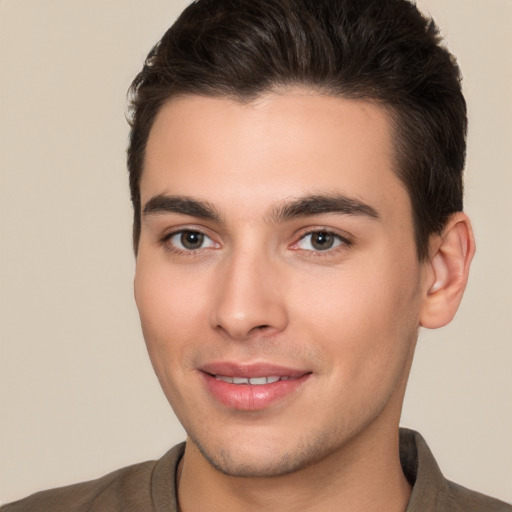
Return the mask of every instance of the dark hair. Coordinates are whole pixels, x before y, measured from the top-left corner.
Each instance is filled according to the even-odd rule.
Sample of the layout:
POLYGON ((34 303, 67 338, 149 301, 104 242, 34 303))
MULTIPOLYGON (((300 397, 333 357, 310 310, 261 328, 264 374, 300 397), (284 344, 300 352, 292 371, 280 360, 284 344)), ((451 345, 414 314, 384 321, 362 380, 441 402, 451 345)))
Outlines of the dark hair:
POLYGON ((135 251, 138 247, 141 211, 139 184, 144 165, 145 148, 154 119, 164 103, 175 95, 190 94, 227 97, 247 101, 278 87, 300 85, 312 88, 323 94, 374 101, 388 109, 393 126, 397 165, 396 172, 408 191, 412 204, 417 249, 419 260, 427 258, 429 237, 434 233, 440 233, 451 213, 462 210, 462 172, 464 167, 467 123, 465 102, 461 92, 460 73, 454 58, 440 43, 441 39, 433 21, 423 17, 414 5, 406 0, 198 0, 189 6, 150 52, 141 71, 130 86, 131 133, 128 152, 131 197, 134 209, 133 235, 135 251))

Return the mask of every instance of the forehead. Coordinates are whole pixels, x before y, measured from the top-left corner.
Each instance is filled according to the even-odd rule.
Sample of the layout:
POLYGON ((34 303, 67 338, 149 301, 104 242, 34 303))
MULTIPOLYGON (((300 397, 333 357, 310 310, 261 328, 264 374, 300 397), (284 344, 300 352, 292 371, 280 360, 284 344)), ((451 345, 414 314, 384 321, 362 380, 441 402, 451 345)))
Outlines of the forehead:
POLYGON ((241 206, 251 204, 267 206, 287 198, 316 193, 342 193, 382 208, 383 199, 408 203, 408 197, 393 170, 394 164, 392 130, 386 109, 371 102, 321 95, 303 88, 267 94, 247 103, 225 98, 207 97, 193 95, 174 98, 163 106, 155 120, 149 136, 141 185, 142 205, 156 194, 193 195, 221 204, 241 206))

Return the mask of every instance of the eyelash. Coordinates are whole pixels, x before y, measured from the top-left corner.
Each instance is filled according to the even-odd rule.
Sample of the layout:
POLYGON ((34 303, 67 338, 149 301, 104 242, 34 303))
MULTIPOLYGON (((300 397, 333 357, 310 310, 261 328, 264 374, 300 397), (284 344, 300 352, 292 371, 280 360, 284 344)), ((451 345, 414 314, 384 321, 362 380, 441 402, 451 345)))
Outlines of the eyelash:
POLYGON ((197 256, 201 255, 203 251, 207 248, 202 247, 197 249, 181 249, 172 244, 170 241, 172 238, 178 235, 182 235, 185 233, 196 234, 207 238, 211 240, 213 244, 218 245, 211 237, 204 232, 198 229, 191 229, 184 228, 165 234, 160 240, 160 244, 168 251, 179 255, 192 256, 197 256))
POLYGON ((330 229, 324 228, 319 228, 303 232, 297 242, 296 242, 290 247, 294 250, 301 250, 300 248, 295 249, 294 246, 296 246, 308 237, 317 234, 322 234, 331 236, 339 243, 333 247, 322 250, 306 249, 302 249, 305 252, 314 257, 328 257, 340 251, 348 249, 353 245, 352 241, 330 229))
MULTIPOLYGON (((326 257, 341 250, 352 247, 352 242, 345 237, 329 229, 315 229, 304 232, 300 235, 299 239, 289 247, 293 250, 301 250, 315 257, 326 257), (294 247, 304 240, 309 236, 312 236, 316 234, 324 234, 332 237, 339 243, 333 247, 322 250, 308 249, 302 249, 294 247)), ((184 228, 165 234, 158 242, 168 251, 179 255, 194 256, 200 256, 205 249, 209 249, 209 247, 203 247, 196 249, 181 249, 170 243, 170 241, 174 236, 181 235, 185 233, 196 234, 206 237, 211 240, 213 244, 218 245, 211 237, 202 231, 197 229, 188 229, 184 228)))

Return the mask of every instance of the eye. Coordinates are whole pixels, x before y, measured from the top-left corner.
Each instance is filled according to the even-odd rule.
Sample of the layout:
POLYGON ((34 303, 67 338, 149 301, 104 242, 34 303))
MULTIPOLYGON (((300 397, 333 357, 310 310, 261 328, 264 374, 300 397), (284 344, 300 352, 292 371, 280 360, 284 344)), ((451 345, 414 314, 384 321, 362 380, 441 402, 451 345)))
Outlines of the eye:
POLYGON ((305 235, 296 243, 296 248, 304 250, 315 251, 326 251, 337 247, 343 244, 343 243, 348 244, 348 242, 338 235, 327 231, 315 231, 305 235))
POLYGON ((182 230, 174 233, 167 238, 167 240, 175 249, 186 251, 192 251, 212 247, 216 247, 217 245, 212 239, 200 231, 188 230, 182 230))

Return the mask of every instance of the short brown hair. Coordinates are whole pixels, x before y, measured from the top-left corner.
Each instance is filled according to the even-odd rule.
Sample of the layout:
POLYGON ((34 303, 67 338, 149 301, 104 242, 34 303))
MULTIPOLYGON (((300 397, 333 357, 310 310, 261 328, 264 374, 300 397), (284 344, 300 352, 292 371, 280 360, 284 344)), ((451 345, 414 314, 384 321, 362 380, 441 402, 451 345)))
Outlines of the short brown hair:
POLYGON ((454 58, 441 44, 438 30, 433 21, 424 17, 413 4, 406 0, 197 0, 188 7, 149 53, 143 68, 130 87, 131 134, 128 150, 128 163, 131 197, 134 209, 133 240, 136 252, 141 228, 140 179, 143 171, 145 148, 154 119, 164 103, 176 95, 189 94, 225 97, 248 101, 277 87, 301 85, 315 89, 324 94, 374 101, 388 108, 394 126, 398 176, 407 188, 412 204, 417 249, 419 260, 427 258, 430 234, 441 232, 450 214, 462 210, 462 175, 465 159, 467 121, 465 100, 461 92, 460 73, 454 58))

